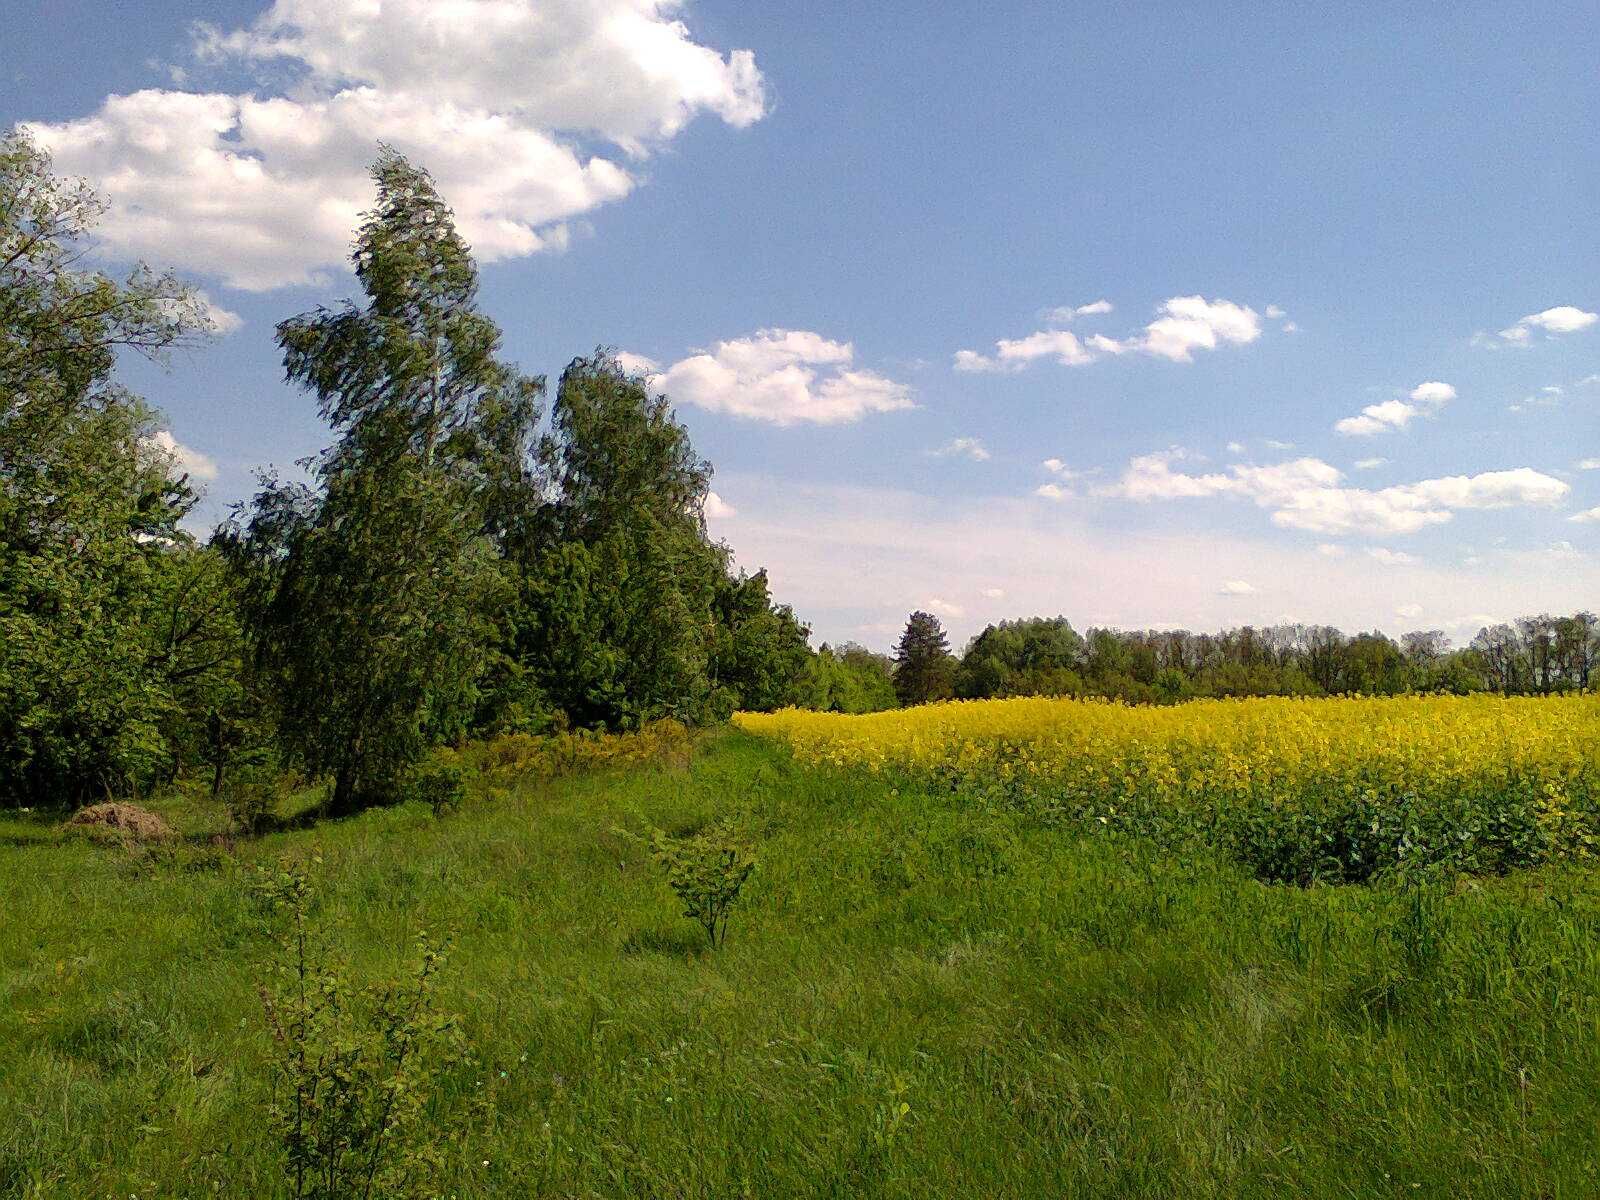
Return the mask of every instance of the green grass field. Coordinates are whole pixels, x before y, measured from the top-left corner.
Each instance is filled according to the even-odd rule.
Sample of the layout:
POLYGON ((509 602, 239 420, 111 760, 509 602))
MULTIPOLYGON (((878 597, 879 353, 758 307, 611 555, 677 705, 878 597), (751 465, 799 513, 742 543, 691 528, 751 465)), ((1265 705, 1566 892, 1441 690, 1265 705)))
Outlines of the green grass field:
POLYGON ((449 1135, 449 1197, 1593 1197, 1600 1185, 1600 886, 1577 868, 1408 888, 1263 886, 1215 859, 1178 860, 1131 840, 1037 824, 965 798, 795 768, 776 747, 729 730, 703 739, 691 765, 574 776, 473 799, 442 819, 418 803, 268 836, 221 852, 203 846, 221 816, 175 798, 163 810, 195 837, 176 852, 146 853, 59 834, 54 817, 0 817, 0 1196, 131 1197, 277 1196, 283 1172, 265 1117, 269 1051, 257 989, 278 928, 250 889, 254 864, 319 855, 317 918, 363 977, 403 970, 417 928, 455 936, 440 994, 462 1020, 471 1055, 451 1064, 434 1116, 449 1135), (722 950, 706 952, 637 834, 689 831, 725 814, 738 818, 760 858, 722 950))

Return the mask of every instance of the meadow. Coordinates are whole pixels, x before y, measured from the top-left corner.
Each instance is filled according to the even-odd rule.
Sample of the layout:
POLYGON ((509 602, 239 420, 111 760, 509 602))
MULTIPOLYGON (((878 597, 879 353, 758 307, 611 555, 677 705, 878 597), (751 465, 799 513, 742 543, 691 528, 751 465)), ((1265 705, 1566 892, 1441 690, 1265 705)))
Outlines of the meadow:
POLYGON ((166 846, 96 840, 61 830, 58 813, 0 815, 0 1197, 262 1197, 286 1195, 283 1154, 267 1119, 274 1053, 259 993, 286 929, 261 884, 289 863, 311 884, 310 920, 363 980, 403 973, 419 929, 452 942, 438 975, 438 1003, 459 1018, 460 1044, 426 1103, 448 1196, 650 1197, 767 1196, 1587 1197, 1600 1191, 1594 1143, 1600 1108, 1600 894, 1584 848, 1592 802, 1594 702, 1470 700, 1191 705, 1165 711, 1036 701, 940 706, 870 717, 742 716, 734 729, 613 739, 509 739, 441 757, 467 784, 458 807, 412 801, 331 822, 295 819, 311 793, 289 798, 279 829, 233 841, 220 811, 181 791, 153 803, 185 836, 166 846), (1328 865, 1294 886, 1216 832, 1222 798, 1316 814, 1371 791, 1377 800, 1489 823, 1472 853, 1398 853, 1354 885, 1328 865), (727 822, 758 860, 718 950, 685 918, 648 846, 652 830, 682 837, 727 822), (1514 854, 1490 819, 1493 788, 1539 835, 1514 854))

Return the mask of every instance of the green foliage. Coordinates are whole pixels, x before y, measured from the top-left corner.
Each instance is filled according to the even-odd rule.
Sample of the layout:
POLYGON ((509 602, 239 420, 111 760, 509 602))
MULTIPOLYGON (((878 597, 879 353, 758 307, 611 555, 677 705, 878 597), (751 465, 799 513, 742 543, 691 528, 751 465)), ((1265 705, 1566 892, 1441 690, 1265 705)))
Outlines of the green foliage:
POLYGON ((417 964, 409 979, 356 989, 347 970, 310 923, 313 887, 306 867, 290 864, 268 875, 259 891, 271 906, 288 914, 280 958, 272 965, 272 981, 260 990, 273 1051, 272 1090, 267 1116, 281 1149, 288 1194, 298 1200, 359 1200, 433 1196, 444 1163, 430 1105, 448 1061, 460 1052, 461 1038, 456 1019, 442 1011, 435 992, 445 953, 422 933, 417 936, 417 964))
POLYGON ((901 704, 911 705, 949 698, 953 693, 956 661, 948 650, 948 638, 936 616, 920 611, 911 614, 901 638, 895 649, 895 688, 901 704))
POLYGON ((665 716, 698 725, 723 720, 736 707, 775 707, 795 699, 808 657, 805 628, 787 607, 772 604, 765 575, 733 576, 725 549, 708 541, 701 516, 710 475, 663 395, 651 395, 644 379, 629 374, 604 350, 574 361, 563 373, 552 410, 552 431, 543 448, 553 492, 534 523, 539 536, 512 548, 521 583, 511 642, 524 690, 577 726, 629 730, 665 716))
POLYGON ((114 382, 115 354, 126 349, 153 357, 194 340, 207 328, 201 303, 175 279, 139 268, 122 281, 79 269, 84 240, 104 207, 87 187, 54 178, 48 158, 21 133, 0 138, 0 803, 74 803, 149 787, 175 770, 190 740, 187 716, 216 690, 218 675, 238 649, 229 611, 199 579, 212 577, 212 562, 178 527, 195 496, 163 442, 155 414, 114 382))
POLYGON ((476 270, 427 174, 387 150, 373 169, 379 201, 362 228, 353 258, 369 303, 283 321, 278 332, 288 378, 312 389, 339 438, 318 460, 316 489, 268 483, 245 512, 219 537, 242 579, 255 671, 272 697, 284 746, 313 774, 332 776, 334 813, 393 797, 402 773, 436 740, 462 734, 478 709, 500 636, 495 618, 511 597, 496 546, 507 534, 506 496, 525 486, 541 381, 523 377, 498 361, 499 330, 475 308, 476 270))
POLYGON ((1084 689, 1078 670, 1085 652, 1084 642, 1063 616, 1053 619, 1037 618, 1005 622, 989 626, 967 646, 955 678, 955 694, 963 698, 980 698, 1029 695, 1077 695, 1084 689))
POLYGON ((654 834, 651 844, 655 859, 666 871, 669 885, 684 906, 684 915, 700 924, 712 949, 726 943, 728 919, 745 883, 755 867, 755 861, 746 845, 729 822, 721 822, 687 836, 673 837, 659 830, 654 834))
POLYGON ((429 762, 414 768, 405 781, 404 794, 406 799, 427 805, 436 817, 442 817, 458 809, 465 795, 465 772, 454 762, 429 762))
POLYGON ((899 703, 894 684, 894 660, 885 655, 877 654, 855 643, 845 643, 837 647, 823 645, 809 661, 796 706, 823 711, 860 714, 895 708, 899 703))
POLYGON ((802 697, 811 654, 808 644, 809 629, 797 619, 790 607, 773 603, 765 569, 752 574, 735 576, 724 572, 712 603, 716 634, 711 666, 715 686, 733 693, 735 707, 748 711, 770 711, 797 703, 802 697))

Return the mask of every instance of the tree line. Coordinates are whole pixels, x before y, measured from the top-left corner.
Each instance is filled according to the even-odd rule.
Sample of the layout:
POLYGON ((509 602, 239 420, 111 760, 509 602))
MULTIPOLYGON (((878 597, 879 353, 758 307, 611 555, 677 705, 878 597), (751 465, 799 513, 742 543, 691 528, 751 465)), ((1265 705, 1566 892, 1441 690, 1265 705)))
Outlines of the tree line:
POLYGON ((942 699, 1041 695, 1106 697, 1134 703, 1172 703, 1194 698, 1259 696, 1388 695, 1416 692, 1535 694, 1588 690, 1600 659, 1600 618, 1587 612, 1558 617, 1543 615, 1483 628, 1467 646, 1453 647, 1442 630, 1410 632, 1397 641, 1377 631, 1348 635, 1330 626, 1287 624, 1201 635, 1182 630, 1122 631, 1095 627, 1080 635, 1065 617, 1019 619, 989 625, 956 656, 936 616, 922 611, 911 615, 895 653, 897 698, 905 704, 942 699))

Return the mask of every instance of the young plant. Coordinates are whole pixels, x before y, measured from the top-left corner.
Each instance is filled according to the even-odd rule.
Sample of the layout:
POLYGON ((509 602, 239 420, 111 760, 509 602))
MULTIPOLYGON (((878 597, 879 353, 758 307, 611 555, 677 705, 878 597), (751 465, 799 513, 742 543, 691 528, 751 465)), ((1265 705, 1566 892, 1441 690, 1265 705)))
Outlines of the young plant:
POLYGON ((654 856, 667 872, 669 884, 684 906, 684 915, 700 924, 713 948, 725 944, 729 914, 755 865, 755 860, 729 824, 723 822, 684 838, 673 838, 658 830, 651 841, 654 856))
POLYGON ((275 1051, 268 1118, 282 1150, 289 1195, 298 1200, 361 1200, 433 1196, 442 1165, 438 1128, 426 1112, 447 1062, 458 1056, 460 1037, 455 1018, 441 1011, 435 995, 436 978, 444 960, 443 949, 419 933, 419 962, 409 977, 356 991, 344 963, 337 960, 308 924, 313 890, 303 867, 287 866, 267 878, 261 888, 264 898, 290 917, 281 958, 272 965, 272 984, 260 987, 267 1025, 275 1051))

